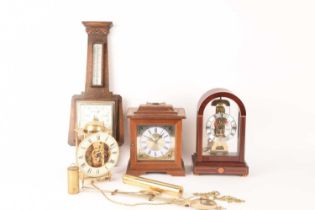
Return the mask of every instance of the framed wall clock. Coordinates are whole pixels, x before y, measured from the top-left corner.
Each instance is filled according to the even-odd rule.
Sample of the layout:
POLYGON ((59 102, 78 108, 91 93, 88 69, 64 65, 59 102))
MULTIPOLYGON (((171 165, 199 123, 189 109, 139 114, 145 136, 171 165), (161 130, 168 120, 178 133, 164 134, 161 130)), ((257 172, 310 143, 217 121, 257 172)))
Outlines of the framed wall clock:
POLYGON ((244 176, 248 175, 248 167, 245 161, 244 152, 245 154, 245 135, 246 111, 243 102, 235 95, 231 92, 225 89, 212 89, 204 94, 199 101, 197 112, 197 136, 196 153, 192 155, 193 165, 193 170, 194 174, 217 174, 240 175, 244 176))
POLYGON ((163 103, 146 103, 148 104, 142 105, 138 108, 129 108, 127 116, 130 121, 130 139, 131 143, 130 148, 130 158, 128 166, 127 173, 131 175, 140 175, 146 173, 152 173, 154 172, 171 174, 169 175, 181 176, 185 175, 185 171, 184 164, 182 160, 182 121, 185 117, 185 112, 183 108, 174 108, 170 105, 163 103))
MULTIPOLYGON (((122 102, 122 98, 120 95, 116 95, 109 91, 109 81, 108 58, 108 53, 107 51, 108 47, 107 36, 112 25, 112 22, 83 22, 88 36, 87 61, 85 91, 79 95, 75 95, 72 97, 70 123, 69 130, 68 143, 74 147, 76 135, 75 131, 83 128, 87 122, 91 121, 95 118, 104 123, 105 127, 109 130, 109 135, 112 135, 120 145, 124 142, 123 135, 123 121, 122 102)), ((84 139, 79 139, 80 141, 84 139)))

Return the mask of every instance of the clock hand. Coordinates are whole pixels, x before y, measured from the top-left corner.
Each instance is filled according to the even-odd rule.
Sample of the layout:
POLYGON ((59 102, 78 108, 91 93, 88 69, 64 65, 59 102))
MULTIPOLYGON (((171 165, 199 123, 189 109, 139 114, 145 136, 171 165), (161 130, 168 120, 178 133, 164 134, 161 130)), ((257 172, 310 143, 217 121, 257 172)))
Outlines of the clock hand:
POLYGON ((150 141, 155 143, 155 139, 154 139, 151 137, 144 135, 144 137, 145 137, 150 141))
POLYGON ((157 143, 159 140, 163 139, 163 137, 164 133, 161 134, 160 133, 155 142, 157 143))

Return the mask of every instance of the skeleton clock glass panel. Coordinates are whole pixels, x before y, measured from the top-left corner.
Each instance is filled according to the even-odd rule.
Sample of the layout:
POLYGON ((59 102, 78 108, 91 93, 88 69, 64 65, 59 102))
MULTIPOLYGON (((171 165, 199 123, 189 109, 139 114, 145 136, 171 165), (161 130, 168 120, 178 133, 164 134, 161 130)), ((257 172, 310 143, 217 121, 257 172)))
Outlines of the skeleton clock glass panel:
POLYGON ((239 152, 239 117, 240 115, 238 105, 234 101, 227 98, 222 97, 218 97, 208 103, 204 111, 203 119, 202 154, 204 156, 238 156, 239 152))

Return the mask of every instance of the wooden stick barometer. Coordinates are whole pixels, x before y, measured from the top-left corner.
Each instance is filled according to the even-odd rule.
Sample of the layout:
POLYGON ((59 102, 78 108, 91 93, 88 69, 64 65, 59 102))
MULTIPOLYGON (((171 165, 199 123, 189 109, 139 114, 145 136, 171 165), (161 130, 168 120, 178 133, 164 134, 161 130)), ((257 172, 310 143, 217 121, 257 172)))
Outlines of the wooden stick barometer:
POLYGON ((123 144, 123 123, 122 102, 122 98, 120 95, 116 95, 109 91, 108 48, 107 36, 112 25, 112 22, 82 22, 86 29, 88 36, 87 61, 85 91, 79 95, 75 95, 72 97, 71 110, 70 123, 68 141, 69 145, 75 146, 77 137, 80 144, 80 135, 76 135, 75 130, 83 129, 86 124, 96 119, 103 122, 109 134, 113 136, 117 141, 119 145, 123 144))

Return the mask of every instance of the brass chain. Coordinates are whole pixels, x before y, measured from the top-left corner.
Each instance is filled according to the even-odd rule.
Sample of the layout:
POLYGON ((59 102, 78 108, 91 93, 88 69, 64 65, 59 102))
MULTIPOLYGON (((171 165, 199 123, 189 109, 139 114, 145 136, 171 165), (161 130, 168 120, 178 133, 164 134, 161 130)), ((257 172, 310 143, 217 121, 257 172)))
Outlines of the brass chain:
MULTIPOLYGON (((225 209, 215 203, 216 200, 225 202, 230 203, 240 203, 246 201, 230 196, 222 196, 218 191, 214 191, 205 193, 195 193, 191 196, 186 198, 169 198, 161 197, 159 192, 151 191, 146 191, 144 190, 136 192, 130 192, 115 190, 114 191, 104 190, 96 186, 94 182, 91 182, 92 190, 93 189, 101 193, 104 197, 106 199, 110 202, 120 205, 127 206, 132 206, 151 205, 153 206, 174 204, 187 207, 191 207, 200 210, 221 210, 225 209), (149 201, 153 201, 155 197, 156 198, 165 200, 165 202, 149 202, 129 203, 118 201, 111 198, 107 194, 115 195, 116 194, 129 195, 136 196, 147 197, 149 201)), ((91 188, 87 186, 82 187, 86 189, 91 189, 91 188)))
MULTIPOLYGON (((91 185, 94 189, 101 193, 107 200, 111 202, 119 205, 130 206, 150 205, 162 205, 177 204, 176 199, 170 199, 169 201, 156 203, 145 202, 133 203, 127 203, 114 200, 109 197, 106 193, 110 193, 113 195, 117 194, 116 193, 128 195, 134 195, 138 196, 145 195, 144 191, 136 192, 122 192, 117 190, 113 191, 109 191, 103 190, 97 186, 92 182, 91 185)), ((148 196, 150 196, 149 193, 148 196)), ((150 201, 150 198, 149 199, 150 201)))

